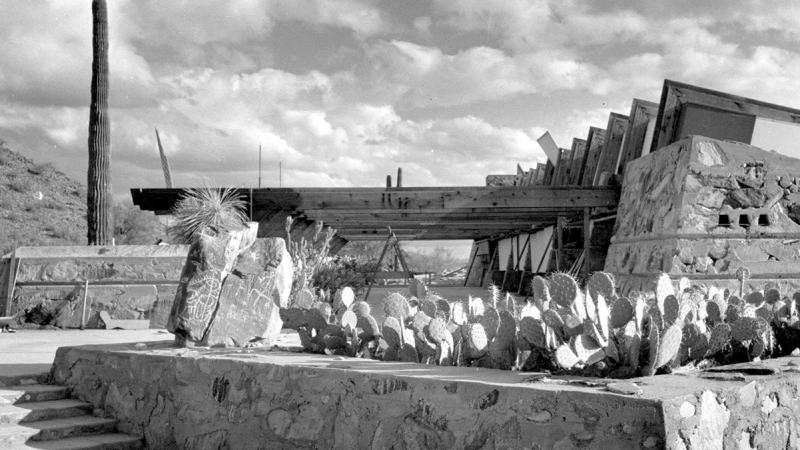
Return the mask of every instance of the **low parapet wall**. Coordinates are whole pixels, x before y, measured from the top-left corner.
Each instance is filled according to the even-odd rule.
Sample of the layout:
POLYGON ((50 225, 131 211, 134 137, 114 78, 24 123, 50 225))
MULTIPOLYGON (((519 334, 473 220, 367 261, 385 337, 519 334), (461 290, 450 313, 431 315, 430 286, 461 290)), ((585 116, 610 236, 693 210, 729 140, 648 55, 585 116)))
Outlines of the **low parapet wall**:
POLYGON ((538 374, 485 369, 431 366, 251 349, 177 349, 164 342, 137 349, 132 345, 71 347, 58 350, 52 373, 55 382, 71 386, 73 394, 119 420, 121 430, 144 437, 149 448, 254 448, 615 448, 721 449, 726 448, 796 448, 800 441, 800 400, 795 394, 800 387, 800 378, 790 365, 798 357, 764 362, 756 373, 785 372, 769 375, 749 375, 742 369, 705 375, 668 375, 636 380, 641 393, 630 395, 608 392, 607 380, 548 377, 538 374))
POLYGON ((168 245, 154 246, 79 246, 21 247, 4 260, 5 267, 0 302, 0 315, 13 315, 47 302, 49 313, 55 314, 53 324, 64 327, 77 327, 81 325, 81 313, 88 327, 97 326, 99 311, 106 311, 115 319, 148 319, 153 327, 164 327, 173 301, 188 250, 188 246, 168 245), (86 310, 82 309, 84 294, 86 294, 86 310), (89 290, 84 289, 88 280, 89 290))

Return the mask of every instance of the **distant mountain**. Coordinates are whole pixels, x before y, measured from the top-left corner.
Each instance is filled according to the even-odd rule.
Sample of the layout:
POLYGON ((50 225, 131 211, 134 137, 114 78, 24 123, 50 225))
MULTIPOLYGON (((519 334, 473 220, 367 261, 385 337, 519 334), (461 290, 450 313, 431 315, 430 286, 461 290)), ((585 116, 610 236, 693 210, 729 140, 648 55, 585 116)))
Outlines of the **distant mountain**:
POLYGON ((0 254, 5 254, 19 246, 44 245, 70 245, 86 243, 86 188, 80 183, 72 180, 49 164, 38 164, 9 149, 4 141, 0 140, 0 254))

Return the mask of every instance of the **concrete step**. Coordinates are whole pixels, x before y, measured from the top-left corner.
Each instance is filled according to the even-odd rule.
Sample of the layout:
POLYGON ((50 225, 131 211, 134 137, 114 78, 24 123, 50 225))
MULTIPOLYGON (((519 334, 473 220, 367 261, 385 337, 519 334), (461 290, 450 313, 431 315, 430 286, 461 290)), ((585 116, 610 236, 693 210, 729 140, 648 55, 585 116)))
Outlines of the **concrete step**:
POLYGON ((70 392, 69 388, 62 386, 42 384, 35 384, 33 385, 21 385, 10 387, 0 387, 0 405, 5 404, 16 404, 28 402, 36 402, 58 400, 67 398, 70 392))
POLYGON ((47 401, 22 403, 13 405, 0 405, 0 424, 14 424, 78 416, 92 413, 92 404, 76 400, 66 399, 47 401))
POLYGON ((67 418, 29 422, 16 425, 0 425, 0 448, 4 448, 12 443, 16 445, 31 441, 40 441, 60 439, 69 437, 84 436, 93 434, 112 433, 116 431, 117 420, 86 415, 67 418))
POLYGON ((58 450, 131 450, 144 448, 141 439, 130 435, 118 433, 105 433, 96 435, 73 437, 47 441, 31 441, 10 448, 17 449, 35 449, 58 450))

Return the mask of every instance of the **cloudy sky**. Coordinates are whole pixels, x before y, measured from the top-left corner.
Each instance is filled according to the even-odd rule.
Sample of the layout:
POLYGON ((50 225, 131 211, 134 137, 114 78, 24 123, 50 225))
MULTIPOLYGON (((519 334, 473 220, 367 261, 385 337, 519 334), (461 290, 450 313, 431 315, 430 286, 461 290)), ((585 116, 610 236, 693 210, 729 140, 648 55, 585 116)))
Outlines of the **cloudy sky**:
MULTIPOLYGON (((160 129, 177 185, 196 185, 203 182, 250 186, 257 184, 258 145, 264 146, 264 186, 278 186, 277 165, 282 161, 284 186, 379 186, 402 165, 405 185, 481 185, 487 173, 513 173, 517 162, 528 168, 545 159, 535 139, 549 129, 559 145, 568 146, 573 136, 584 137, 590 125, 604 127, 610 110, 627 114, 633 96, 657 101, 664 77, 800 108, 800 10, 795 2, 716 1, 665 1, 379 0, 209 0, 175 1, 109 0, 113 188, 120 197, 131 187, 163 187, 153 128, 160 129)), ((91 0, 0 0, 0 136, 11 148, 41 162, 50 162, 76 179, 85 180, 91 52, 91 0)))

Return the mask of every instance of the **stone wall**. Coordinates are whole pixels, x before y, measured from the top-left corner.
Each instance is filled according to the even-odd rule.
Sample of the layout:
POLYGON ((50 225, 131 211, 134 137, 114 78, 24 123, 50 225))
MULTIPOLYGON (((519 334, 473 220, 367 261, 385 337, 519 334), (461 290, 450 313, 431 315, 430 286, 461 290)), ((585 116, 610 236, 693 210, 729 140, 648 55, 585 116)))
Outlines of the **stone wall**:
POLYGON ((637 395, 611 393, 605 386, 613 380, 545 376, 541 374, 484 369, 431 366, 251 349, 207 350, 178 349, 152 342, 146 348, 135 349, 134 345, 72 347, 58 349, 52 373, 55 382, 69 386, 74 395, 119 420, 121 431, 143 436, 150 448, 171 449, 341 448, 410 449, 460 448, 547 448, 648 449, 797 448, 800 443, 800 378, 795 357, 781 358, 754 364, 716 368, 715 372, 669 375, 629 380, 639 386, 637 395))
POLYGON ((579 386, 531 383, 524 381, 532 374, 484 369, 429 366, 261 350, 193 350, 162 347, 139 350, 124 346, 59 348, 53 372, 55 382, 70 386, 74 395, 97 406, 120 421, 120 430, 142 436, 150 447, 162 449, 257 449, 334 448, 338 449, 563 448, 657 448, 664 443, 664 426, 660 403, 652 398, 637 398, 579 386))
MULTIPOLYGON (((114 246, 108 247, 66 246, 62 247, 22 247, 17 249, 14 255, 15 260, 16 282, 9 310, 11 314, 29 312, 41 305, 47 306, 36 314, 52 316, 52 324, 63 327, 77 327, 81 325, 85 280, 89 281, 85 319, 89 327, 99 327, 99 311, 108 311, 113 319, 149 319, 152 327, 164 328, 171 307, 188 250, 187 246, 114 246)), ((7 267, 3 293, 8 292, 8 280, 13 279, 7 267)), ((5 260, 6 267, 12 266, 9 259, 5 260)), ((0 303, 0 312, 6 306, 0 303)))
POLYGON ((739 143, 692 136, 629 163, 626 169, 614 234, 604 269, 615 274, 623 291, 649 288, 658 273, 663 271, 676 278, 684 276, 708 284, 730 287, 738 286, 736 270, 744 266, 750 270, 752 288, 762 289, 769 283, 785 293, 800 288, 800 196, 800 160, 739 143))

